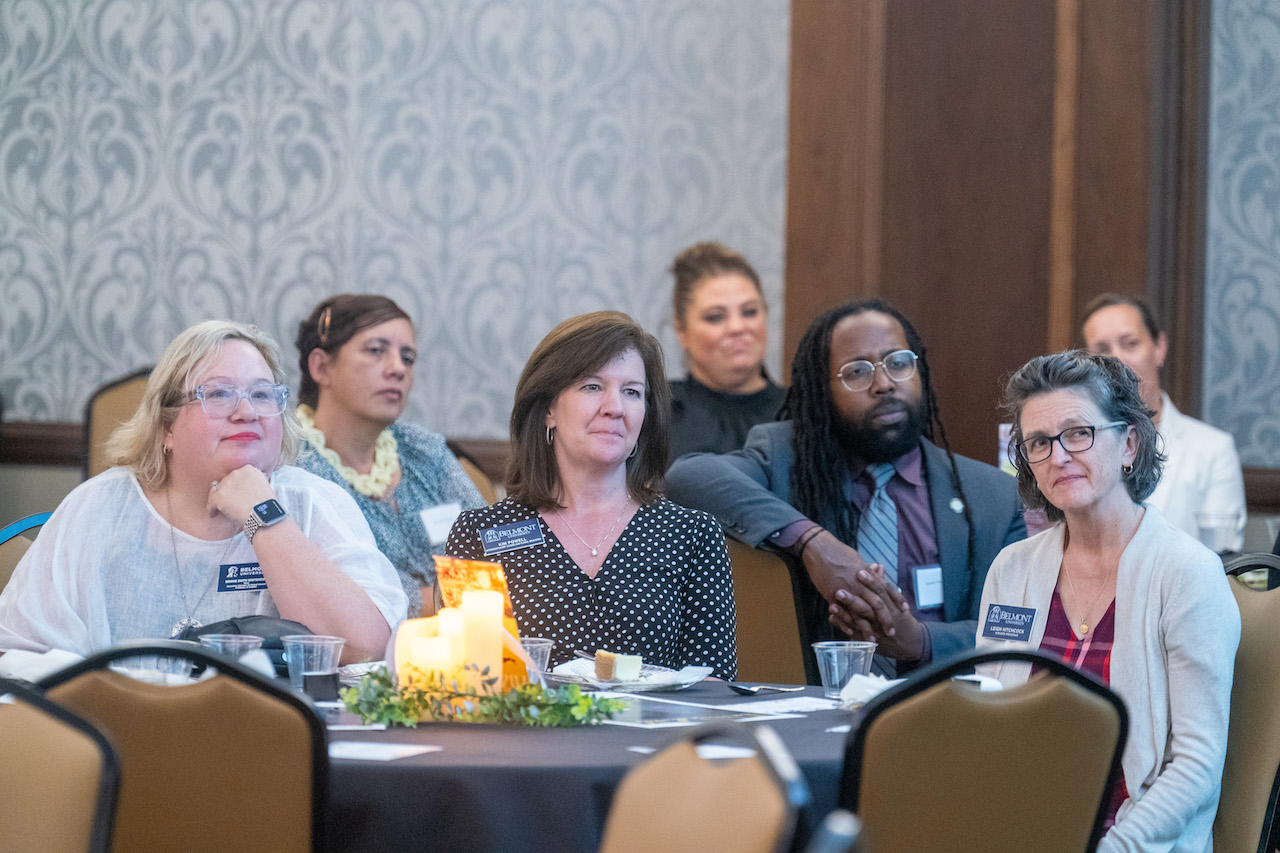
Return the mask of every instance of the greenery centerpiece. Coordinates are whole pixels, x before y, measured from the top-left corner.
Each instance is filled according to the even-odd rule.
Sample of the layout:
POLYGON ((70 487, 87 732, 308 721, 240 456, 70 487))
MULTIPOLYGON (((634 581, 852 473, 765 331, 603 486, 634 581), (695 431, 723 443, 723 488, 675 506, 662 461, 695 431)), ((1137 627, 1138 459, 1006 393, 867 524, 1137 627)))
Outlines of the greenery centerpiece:
POLYGON ((567 727, 595 724, 611 718, 626 706, 623 701, 583 693, 576 684, 552 689, 531 682, 503 691, 498 689, 499 677, 470 664, 462 668, 474 674, 461 681, 439 672, 425 672, 409 664, 410 675, 405 684, 397 686, 393 675, 384 667, 364 675, 357 686, 341 689, 341 697, 347 709, 359 715, 365 724, 377 723, 412 727, 423 721, 456 721, 526 726, 567 727))

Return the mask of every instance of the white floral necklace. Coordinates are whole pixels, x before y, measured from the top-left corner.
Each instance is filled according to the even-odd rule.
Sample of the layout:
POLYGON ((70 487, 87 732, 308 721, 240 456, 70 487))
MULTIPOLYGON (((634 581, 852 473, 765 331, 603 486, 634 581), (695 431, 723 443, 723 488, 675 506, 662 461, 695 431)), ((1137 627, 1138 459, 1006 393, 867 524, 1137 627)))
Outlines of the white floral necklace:
POLYGON ((301 404, 296 411, 304 436, 319 454, 335 468, 354 490, 374 500, 383 499, 400 467, 396 440, 389 427, 383 430, 376 441, 373 466, 368 474, 362 474, 343 463, 337 452, 327 447, 324 434, 315 425, 313 408, 301 404))

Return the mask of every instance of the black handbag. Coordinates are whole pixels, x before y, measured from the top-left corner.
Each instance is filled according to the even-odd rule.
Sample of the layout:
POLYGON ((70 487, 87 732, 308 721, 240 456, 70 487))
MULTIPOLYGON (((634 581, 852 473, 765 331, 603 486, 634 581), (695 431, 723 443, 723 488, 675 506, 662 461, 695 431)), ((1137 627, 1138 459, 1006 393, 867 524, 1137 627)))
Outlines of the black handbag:
POLYGON ((262 649, 266 653, 278 675, 288 678, 288 666, 283 657, 283 647, 280 637, 290 635, 312 635, 312 631, 301 623, 281 618, 262 615, 249 615, 229 619, 198 627, 189 626, 180 633, 177 639, 196 641, 199 636, 207 634, 241 634, 261 637, 263 641, 262 649))

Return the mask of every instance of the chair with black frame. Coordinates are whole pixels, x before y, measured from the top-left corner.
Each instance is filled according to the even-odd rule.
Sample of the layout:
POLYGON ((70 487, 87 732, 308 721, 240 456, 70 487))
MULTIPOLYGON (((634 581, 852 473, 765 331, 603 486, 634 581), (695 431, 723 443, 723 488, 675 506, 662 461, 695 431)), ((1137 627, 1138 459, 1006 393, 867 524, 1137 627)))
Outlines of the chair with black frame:
POLYGON ((737 540, 727 539, 734 589, 736 609, 736 640, 738 656, 737 678, 741 681, 804 684, 806 679, 802 649, 789 568, 781 556, 754 548, 737 540))
POLYGON ((859 815, 865 846, 876 853, 929 850, 978 850, 1093 851, 1099 842, 1112 779, 1117 776, 1128 729, 1128 715, 1119 696, 1096 680, 1036 651, 985 651, 967 653, 923 671, 869 702, 847 744, 839 805, 859 815), (1026 661, 1039 669, 1026 684, 1001 691, 980 691, 972 682, 952 680, 981 664, 1004 660, 1026 661))
POLYGON ((1280 589, 1280 559, 1270 553, 1239 555, 1225 565, 1241 617, 1241 637, 1235 661, 1226 755, 1219 807, 1213 830, 1214 850, 1268 853, 1280 847, 1280 821, 1275 820, 1280 782, 1280 692, 1280 589), (1269 577, 1264 589, 1243 583, 1240 574, 1265 569, 1269 577))
POLYGON ((24 517, 0 529, 0 590, 3 590, 17 565, 30 546, 32 539, 23 534, 43 525, 53 513, 43 512, 24 517))
POLYGON ((82 449, 85 479, 96 476, 109 468, 104 451, 107 439, 116 428, 134 415, 141 401, 152 367, 145 367, 100 386, 91 396, 86 405, 84 416, 84 436, 82 449))
POLYGON ((45 698, 40 691, 28 683, 0 677, 0 695, 9 698, 0 704, 0 850, 34 853, 64 853, 68 851, 109 851, 111 834, 120 782, 120 769, 115 750, 103 735, 81 718, 45 698))
POLYGON ((775 853, 802 848, 809 831, 810 793, 799 768, 774 730, 763 724, 750 725, 732 724, 709 724, 693 729, 628 773, 616 791, 606 822, 600 853, 670 853, 695 850, 704 853, 775 853), (734 743, 754 750, 754 756, 722 761, 705 760, 697 753, 700 743, 734 743))
POLYGON ((327 733, 323 723, 306 700, 247 669, 189 642, 157 641, 122 644, 44 678, 40 684, 50 699, 84 717, 117 744, 123 777, 113 841, 116 852, 159 850, 313 851, 322 849, 328 785, 327 733), (171 685, 145 682, 109 668, 113 665, 140 656, 170 657, 216 668, 217 675, 191 684, 171 685))

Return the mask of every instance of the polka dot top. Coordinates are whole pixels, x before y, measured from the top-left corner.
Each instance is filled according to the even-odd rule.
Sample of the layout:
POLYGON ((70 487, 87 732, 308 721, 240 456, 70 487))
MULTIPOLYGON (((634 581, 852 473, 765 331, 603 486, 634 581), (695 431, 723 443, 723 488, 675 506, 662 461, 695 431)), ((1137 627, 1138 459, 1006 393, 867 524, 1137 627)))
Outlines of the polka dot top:
POLYGON ((456 557, 491 560, 502 563, 521 636, 549 637, 556 641, 551 658, 552 666, 570 659, 575 649, 593 652, 599 649, 641 655, 645 662, 678 669, 686 665, 709 665, 720 678, 734 678, 736 671, 735 608, 730 568, 722 530, 710 515, 662 500, 640 507, 614 544, 594 580, 581 571, 538 512, 510 497, 494 505, 462 513, 452 527, 446 553, 456 557), (545 542, 486 558, 479 534, 485 529, 537 518, 545 542))

